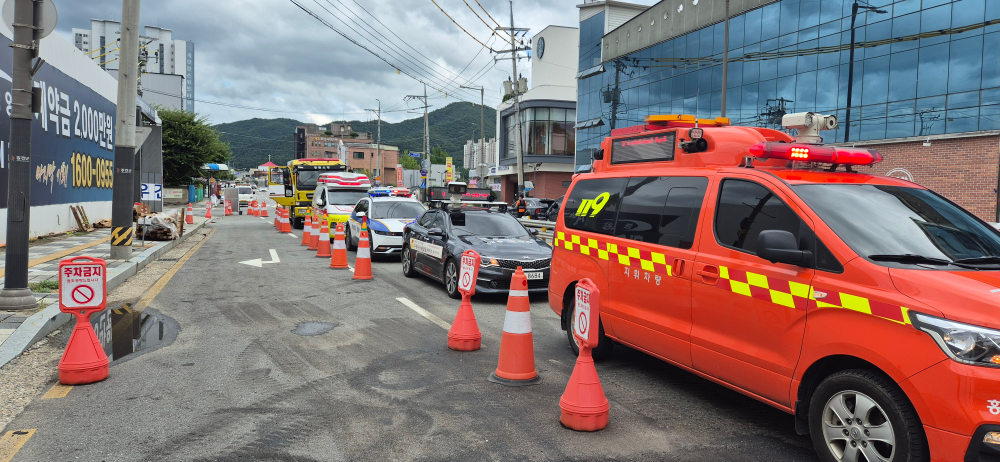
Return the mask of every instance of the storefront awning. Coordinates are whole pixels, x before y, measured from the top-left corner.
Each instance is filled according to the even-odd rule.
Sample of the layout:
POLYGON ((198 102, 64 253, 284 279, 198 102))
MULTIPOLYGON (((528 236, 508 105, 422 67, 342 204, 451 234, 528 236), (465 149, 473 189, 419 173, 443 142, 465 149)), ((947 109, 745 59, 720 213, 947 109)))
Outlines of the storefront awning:
POLYGON ((585 78, 601 73, 605 72, 604 64, 600 64, 591 68, 589 68, 579 72, 576 76, 577 79, 581 79, 585 78))
POLYGON ((225 164, 204 164, 201 170, 218 171, 228 171, 229 167, 225 164))
POLYGON ((603 119, 599 118, 594 118, 596 119, 591 119, 579 122, 573 127, 576 129, 584 129, 591 128, 604 125, 603 119))

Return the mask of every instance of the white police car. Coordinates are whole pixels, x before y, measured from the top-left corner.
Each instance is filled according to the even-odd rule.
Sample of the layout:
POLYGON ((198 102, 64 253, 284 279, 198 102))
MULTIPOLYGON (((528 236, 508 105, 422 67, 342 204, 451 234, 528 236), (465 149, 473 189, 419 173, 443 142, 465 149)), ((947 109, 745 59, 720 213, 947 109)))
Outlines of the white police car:
POLYGON ((373 255, 383 255, 400 252, 402 248, 402 239, 404 227, 408 224, 414 222, 426 209, 421 203, 412 197, 394 195, 397 193, 378 189, 370 190, 369 197, 361 199, 351 213, 347 228, 345 237, 348 249, 356 250, 361 233, 361 219, 367 216, 371 251, 373 255))

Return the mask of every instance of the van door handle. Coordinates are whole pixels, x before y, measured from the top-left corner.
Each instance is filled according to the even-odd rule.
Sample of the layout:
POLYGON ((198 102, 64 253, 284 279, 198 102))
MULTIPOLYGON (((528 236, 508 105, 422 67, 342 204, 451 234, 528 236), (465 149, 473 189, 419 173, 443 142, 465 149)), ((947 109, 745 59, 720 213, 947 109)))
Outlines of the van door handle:
POLYGON ((711 265, 706 265, 703 270, 698 270, 696 274, 700 275, 705 283, 711 284, 715 283, 719 279, 720 275, 718 267, 711 265))
POLYGON ((684 260, 678 259, 674 259, 672 266, 671 272, 673 276, 678 277, 682 277, 683 275, 685 263, 684 260))

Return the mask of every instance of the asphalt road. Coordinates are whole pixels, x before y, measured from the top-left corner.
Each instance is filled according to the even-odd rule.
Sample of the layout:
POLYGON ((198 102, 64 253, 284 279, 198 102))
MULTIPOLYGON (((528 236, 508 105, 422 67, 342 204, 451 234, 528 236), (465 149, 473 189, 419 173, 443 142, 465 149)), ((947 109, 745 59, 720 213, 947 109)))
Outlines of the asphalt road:
POLYGON ((536 366, 544 381, 538 386, 508 388, 485 380, 496 366, 506 298, 477 296, 472 300, 484 341, 478 352, 454 352, 446 348, 446 330, 397 300, 404 297, 450 324, 459 304, 445 295, 441 285, 426 278, 403 278, 397 259, 374 262, 374 282, 353 282, 349 271, 328 269, 329 262, 300 246, 299 239, 275 233, 270 220, 235 215, 217 219, 216 230, 148 307, 176 321, 180 329, 173 344, 114 363, 107 381, 73 388, 63 399, 37 399, 4 430, 38 429, 14 457, 13 461, 227 460, 529 460, 596 459, 706 461, 816 461, 809 438, 795 435, 791 416, 628 348, 616 345, 614 357, 596 366, 611 406, 610 425, 598 433, 579 433, 560 426, 558 402, 576 360, 545 297, 531 298, 536 366), (276 250, 281 262, 257 268, 237 263, 256 258, 270 260, 269 248, 276 250))

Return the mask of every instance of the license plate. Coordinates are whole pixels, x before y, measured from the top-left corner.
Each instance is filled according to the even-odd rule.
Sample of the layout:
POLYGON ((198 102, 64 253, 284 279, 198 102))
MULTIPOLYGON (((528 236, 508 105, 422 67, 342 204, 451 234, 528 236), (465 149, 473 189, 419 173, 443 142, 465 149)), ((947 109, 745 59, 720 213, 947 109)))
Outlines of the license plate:
POLYGON ((543 279, 543 273, 541 272, 532 272, 528 271, 530 272, 524 272, 525 275, 527 280, 539 280, 543 279))

